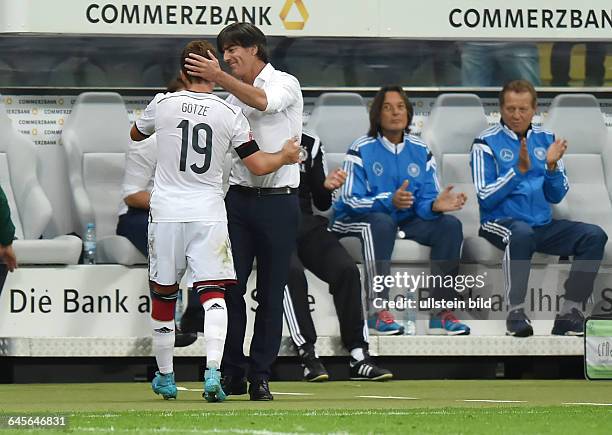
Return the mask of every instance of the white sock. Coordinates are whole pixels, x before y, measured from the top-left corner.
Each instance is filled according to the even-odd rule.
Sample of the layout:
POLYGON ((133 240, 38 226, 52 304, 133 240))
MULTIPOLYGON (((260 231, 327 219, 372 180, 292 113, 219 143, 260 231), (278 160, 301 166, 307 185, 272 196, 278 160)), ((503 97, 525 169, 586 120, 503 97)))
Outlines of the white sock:
POLYGON ((358 362, 364 360, 365 358, 363 348, 355 348, 350 351, 352 358, 358 362))
POLYGON ((205 312, 204 321, 204 338, 207 360, 207 367, 218 369, 222 359, 227 329, 227 313, 225 300, 221 298, 214 298, 208 300, 202 304, 205 312))
POLYGON ((152 332, 152 346, 160 373, 164 374, 173 373, 173 355, 175 339, 175 329, 174 320, 168 321, 161 321, 151 318, 152 332))

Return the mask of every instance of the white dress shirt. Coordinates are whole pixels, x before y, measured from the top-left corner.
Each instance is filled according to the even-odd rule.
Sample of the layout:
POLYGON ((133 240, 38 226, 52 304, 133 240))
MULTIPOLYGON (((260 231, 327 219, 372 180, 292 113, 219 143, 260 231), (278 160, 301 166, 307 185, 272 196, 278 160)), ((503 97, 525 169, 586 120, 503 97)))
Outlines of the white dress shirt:
POLYGON ((125 171, 122 186, 122 197, 119 207, 119 216, 128 212, 128 207, 124 200, 128 196, 141 191, 146 191, 150 193, 153 187, 154 172, 157 159, 157 143, 155 134, 141 141, 132 141, 126 154, 125 171))
MULTIPOLYGON (((291 75, 277 70, 269 62, 255 79, 253 86, 264 90, 268 103, 265 111, 260 111, 245 104, 230 93, 226 101, 241 108, 250 123, 254 138, 262 151, 272 153, 281 150, 285 142, 292 137, 300 138, 302 133, 303 100, 300 85, 297 79, 291 75)), ((236 153, 232 152, 232 167, 229 181, 230 185, 240 185, 254 187, 289 187, 298 188, 300 180, 298 164, 286 165, 273 173, 262 176, 256 176, 250 173, 236 153)))

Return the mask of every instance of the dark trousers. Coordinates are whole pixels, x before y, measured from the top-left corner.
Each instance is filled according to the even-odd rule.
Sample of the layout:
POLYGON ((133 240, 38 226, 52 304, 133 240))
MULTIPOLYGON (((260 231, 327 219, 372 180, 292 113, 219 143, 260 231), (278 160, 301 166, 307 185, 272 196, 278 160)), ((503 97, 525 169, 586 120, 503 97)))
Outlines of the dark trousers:
POLYGON ((539 252, 552 255, 575 257, 569 275, 565 283, 566 299, 576 302, 584 302, 592 294, 594 282, 604 253, 607 236, 603 229, 596 225, 566 220, 554 220, 543 226, 533 227, 523 221, 510 219, 504 219, 494 222, 487 222, 480 227, 479 234, 500 249, 505 251, 502 267, 510 281, 506 280, 506 293, 512 306, 525 302, 533 252, 539 252))
MULTIPOLYGON (((384 213, 369 213, 362 216, 333 222, 332 229, 339 237, 354 236, 361 238, 366 274, 366 280, 370 288, 370 296, 387 299, 389 295, 389 288, 375 295, 371 290, 371 286, 374 275, 390 275, 390 264, 398 229, 403 231, 406 238, 431 248, 430 258, 432 275, 455 276, 458 272, 461 248, 463 238, 461 222, 453 216, 443 215, 434 220, 426 220, 416 217, 408 220, 397 222, 389 215, 384 213)), ((456 296, 453 289, 447 288, 433 289, 433 298, 451 300, 456 296)))
POLYGON ((130 240, 139 251, 146 257, 148 257, 148 223, 149 211, 147 210, 129 207, 127 212, 119 216, 118 222, 116 230, 117 235, 123 236, 130 240))
POLYGON ((0 295, 1 295, 4 283, 8 273, 8 270, 5 264, 1 263, 0 264, 0 295))
POLYGON ((297 194, 283 195, 255 196, 230 187, 225 199, 228 218, 228 226, 238 284, 227 288, 225 296, 228 313, 228 328, 222 364, 223 375, 244 376, 247 367, 250 382, 269 379, 272 365, 277 357, 281 341, 283 321, 283 293, 288 277, 290 257, 295 247, 300 212, 297 194), (246 286, 253 264, 254 258, 257 258, 257 306, 249 359, 247 360, 243 352, 243 346, 247 321, 245 300, 246 286))
POLYGON ((361 298, 361 283, 359 271, 354 261, 333 233, 327 230, 328 220, 320 216, 302 215, 302 221, 312 221, 311 230, 297 240, 297 250, 292 254, 288 284, 285 290, 284 307, 285 316, 294 344, 299 347, 312 348, 316 341, 317 335, 310 311, 308 296, 308 285, 304 271, 305 267, 323 281, 329 284, 329 291, 332 296, 339 322, 342 342, 348 351, 357 348, 367 349, 367 328, 364 322, 361 298))
MULTIPOLYGON (((605 61, 607 50, 607 44, 604 42, 588 42, 584 44, 586 48, 585 65, 585 86, 602 86, 604 81, 605 71, 605 61)), ((576 42, 554 42, 551 53, 551 70, 552 78, 551 85, 556 86, 568 86, 570 79, 569 73, 570 71, 571 51, 576 42)))

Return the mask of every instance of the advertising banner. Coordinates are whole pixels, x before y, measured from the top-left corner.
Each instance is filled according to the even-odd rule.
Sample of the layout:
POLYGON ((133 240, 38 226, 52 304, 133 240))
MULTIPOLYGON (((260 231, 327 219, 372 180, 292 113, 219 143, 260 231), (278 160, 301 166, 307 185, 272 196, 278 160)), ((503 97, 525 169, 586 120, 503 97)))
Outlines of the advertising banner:
POLYGON ((528 0, 517 0, 513 2, 478 0, 437 0, 425 7, 405 0, 338 0, 334 1, 312 0, 150 0, 106 0, 99 2, 92 0, 21 0, 0 3, 0 33, 45 33, 131 35, 186 35, 215 36, 225 26, 234 22, 253 22, 268 36, 311 37, 382 37, 428 39, 456 39, 596 40, 609 40, 612 36, 612 9, 609 1, 597 0, 579 3, 569 0, 543 1, 535 3, 528 0))

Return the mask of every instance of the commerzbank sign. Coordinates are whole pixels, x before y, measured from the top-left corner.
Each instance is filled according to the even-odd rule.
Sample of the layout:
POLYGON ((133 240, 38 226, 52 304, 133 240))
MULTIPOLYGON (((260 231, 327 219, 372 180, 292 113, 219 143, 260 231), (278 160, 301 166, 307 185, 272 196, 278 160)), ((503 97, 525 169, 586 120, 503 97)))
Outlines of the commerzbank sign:
POLYGON ((47 33, 137 35, 181 35, 214 36, 226 25, 236 22, 250 22, 258 26, 269 36, 312 37, 381 37, 464 40, 480 39, 499 40, 612 40, 612 3, 608 0, 592 0, 580 3, 570 0, 543 1, 515 0, 510 3, 504 0, 437 0, 424 7, 417 7, 414 2, 403 0, 125 0, 20 0, 0 2, 0 33, 47 33))

